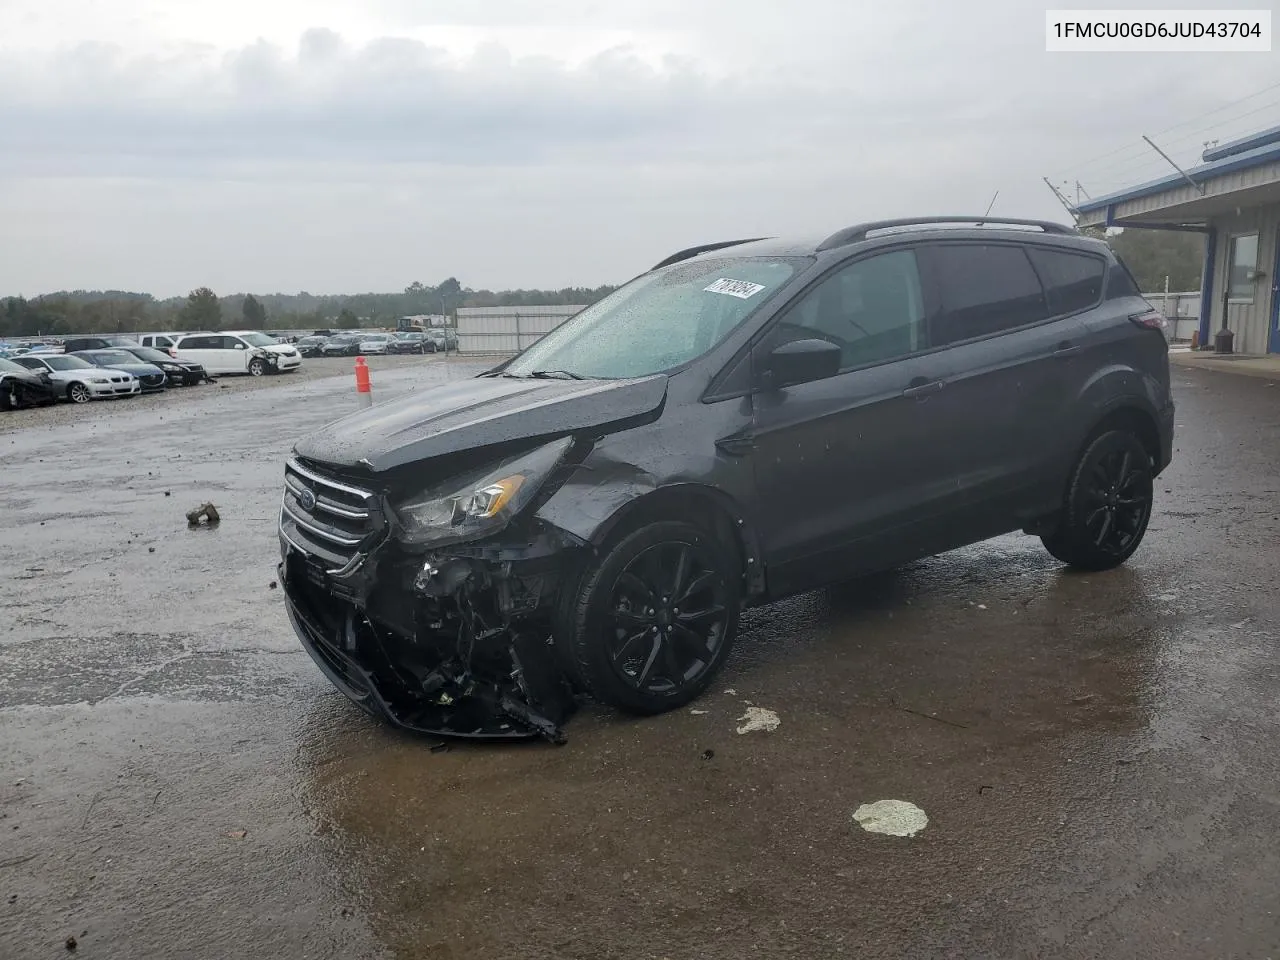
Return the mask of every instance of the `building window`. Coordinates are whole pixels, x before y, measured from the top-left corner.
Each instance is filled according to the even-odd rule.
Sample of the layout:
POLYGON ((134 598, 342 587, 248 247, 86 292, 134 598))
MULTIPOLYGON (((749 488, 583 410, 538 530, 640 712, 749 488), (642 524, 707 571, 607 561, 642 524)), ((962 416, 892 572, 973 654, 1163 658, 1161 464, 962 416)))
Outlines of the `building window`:
POLYGON ((1253 303, 1258 255, 1258 233, 1236 236, 1230 239, 1228 267, 1228 297, 1232 301, 1253 303))

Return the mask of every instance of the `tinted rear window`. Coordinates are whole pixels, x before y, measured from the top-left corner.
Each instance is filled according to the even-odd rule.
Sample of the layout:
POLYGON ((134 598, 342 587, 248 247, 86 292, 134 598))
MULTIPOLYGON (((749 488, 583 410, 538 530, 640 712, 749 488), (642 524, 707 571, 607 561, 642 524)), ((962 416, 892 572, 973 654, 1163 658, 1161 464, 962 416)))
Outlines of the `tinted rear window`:
POLYGON ((1051 314, 1060 315, 1084 310, 1095 306, 1101 299, 1105 265, 1101 257, 1067 251, 1033 247, 1027 251, 1044 285, 1051 314))
POLYGON ((1106 284, 1106 298, 1115 299, 1130 297, 1142 297, 1142 293, 1126 266, 1118 259, 1111 267, 1108 273, 1106 284))
POLYGON ((975 243, 938 245, 932 248, 932 256, 944 312, 934 326, 931 342, 937 346, 989 335, 1043 320, 1049 315, 1043 289, 1023 249, 1019 246, 975 243))

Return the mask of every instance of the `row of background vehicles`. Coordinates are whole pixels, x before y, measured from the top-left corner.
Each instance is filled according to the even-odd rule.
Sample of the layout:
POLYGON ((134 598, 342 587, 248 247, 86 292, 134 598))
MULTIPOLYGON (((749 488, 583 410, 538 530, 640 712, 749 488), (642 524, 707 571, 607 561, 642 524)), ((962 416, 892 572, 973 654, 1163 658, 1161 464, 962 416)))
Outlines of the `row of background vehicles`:
POLYGON ((213 375, 241 373, 253 376, 297 370, 302 362, 297 347, 258 331, 234 331, 214 334, 150 335, 137 339, 121 336, 69 337, 61 343, 43 343, 6 350, 8 356, 0 358, 0 409, 49 404, 62 399, 79 405, 95 399, 121 398, 160 392, 169 387, 185 387, 211 381, 213 375))
POLYGON ((352 331, 320 331, 296 341, 296 346, 303 357, 323 357, 398 354, 423 354, 458 351, 458 339, 454 330, 436 328, 391 333, 352 331))
POLYGON ((436 353, 458 350, 458 339, 453 329, 430 329, 388 333, 372 331, 320 331, 302 338, 281 338, 257 331, 145 334, 135 338, 119 335, 72 337, 60 342, 43 342, 6 348, 0 345, 0 410, 53 403, 61 399, 75 403, 158 392, 170 387, 195 385, 229 373, 256 376, 297 371, 306 357, 436 353))

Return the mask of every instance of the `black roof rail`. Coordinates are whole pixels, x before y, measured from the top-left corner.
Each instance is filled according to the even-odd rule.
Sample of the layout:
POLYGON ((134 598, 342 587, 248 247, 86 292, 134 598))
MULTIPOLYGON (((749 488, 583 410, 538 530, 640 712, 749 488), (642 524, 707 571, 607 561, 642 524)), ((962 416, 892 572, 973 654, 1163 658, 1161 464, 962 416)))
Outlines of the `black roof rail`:
POLYGON ((752 238, 718 242, 705 244, 685 249, 671 255, 650 269, 654 270, 689 259, 702 253, 733 246, 754 242, 767 238, 758 237, 752 238))
POLYGON ((926 227, 933 224, 970 224, 981 227, 987 224, 1037 227, 1046 233, 1074 235, 1078 233, 1076 227, 1050 221, 984 216, 937 216, 933 217, 894 219, 868 222, 844 228, 828 237, 818 245, 817 250, 823 251, 865 240, 870 232, 904 227, 926 227))

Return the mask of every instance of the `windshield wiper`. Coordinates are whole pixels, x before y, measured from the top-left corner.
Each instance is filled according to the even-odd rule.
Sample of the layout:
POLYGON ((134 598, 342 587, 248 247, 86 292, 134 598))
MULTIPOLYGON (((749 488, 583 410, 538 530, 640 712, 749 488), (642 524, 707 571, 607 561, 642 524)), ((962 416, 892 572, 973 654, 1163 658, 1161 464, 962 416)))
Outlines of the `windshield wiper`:
POLYGON ((564 370, 535 370, 526 375, 529 377, 538 379, 585 380, 589 378, 564 370))

